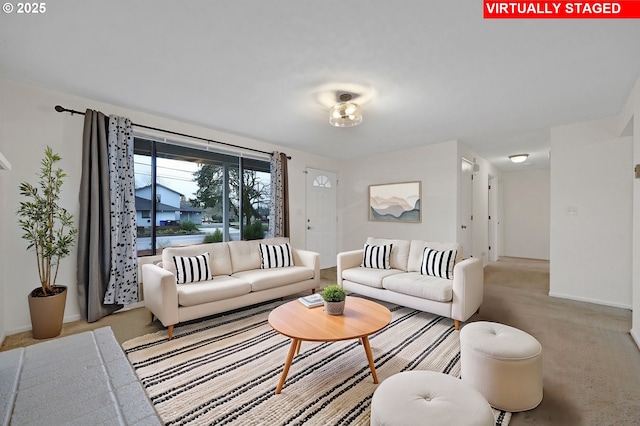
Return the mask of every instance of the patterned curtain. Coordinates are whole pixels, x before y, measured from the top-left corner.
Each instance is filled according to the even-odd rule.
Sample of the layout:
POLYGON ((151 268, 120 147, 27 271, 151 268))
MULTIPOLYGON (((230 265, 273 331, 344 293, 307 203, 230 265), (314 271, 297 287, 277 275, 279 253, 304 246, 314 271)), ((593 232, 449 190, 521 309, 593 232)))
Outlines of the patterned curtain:
POLYGON ((108 146, 109 158, 109 185, 111 205, 110 214, 110 235, 111 261, 110 276, 107 290, 104 297, 104 304, 130 304, 138 301, 136 229, 135 187, 134 164, 134 145, 130 119, 110 115, 109 120, 108 146))
MULTIPOLYGON (((111 158, 109 154, 121 152, 127 153, 133 148, 116 141, 116 148, 110 148, 109 143, 114 134, 122 133, 131 136, 130 123, 125 131, 123 125, 110 123, 105 115, 100 112, 87 109, 85 115, 82 154, 82 172, 79 195, 77 271, 79 305, 82 317, 89 322, 93 322, 121 308, 121 304, 137 300, 137 283, 134 290, 122 288, 122 284, 136 283, 137 268, 131 269, 130 265, 136 263, 135 237, 136 225, 125 225, 122 219, 120 224, 113 225, 112 220, 116 222, 121 216, 112 207, 124 205, 128 209, 136 210, 133 192, 130 200, 125 197, 112 200, 111 189, 111 181, 112 177, 132 180, 129 188, 133 188, 133 163, 126 167, 111 158), (130 234, 124 241, 112 240, 112 234, 118 234, 117 228, 121 230, 129 226, 130 234), (120 259, 126 259, 122 268, 112 266, 118 265, 120 259), (120 248, 132 250, 127 256, 120 248), (118 126, 122 126, 123 130, 117 130, 118 126)), ((127 193, 126 186, 120 186, 120 192, 127 193)))
POLYGON ((270 233, 272 237, 289 237, 289 211, 288 188, 288 172, 287 157, 285 153, 273 152, 270 163, 271 175, 271 193, 270 222, 271 226, 270 233))

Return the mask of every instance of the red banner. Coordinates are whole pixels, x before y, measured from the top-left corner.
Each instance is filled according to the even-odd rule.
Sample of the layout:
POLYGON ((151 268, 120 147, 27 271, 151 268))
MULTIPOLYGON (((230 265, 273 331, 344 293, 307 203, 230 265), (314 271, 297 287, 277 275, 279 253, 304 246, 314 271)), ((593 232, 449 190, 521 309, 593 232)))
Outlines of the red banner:
POLYGON ((577 2, 561 1, 542 1, 534 2, 517 0, 513 1, 496 1, 484 0, 484 19, 491 19, 640 19, 640 0, 630 0, 614 2, 590 1, 577 2))

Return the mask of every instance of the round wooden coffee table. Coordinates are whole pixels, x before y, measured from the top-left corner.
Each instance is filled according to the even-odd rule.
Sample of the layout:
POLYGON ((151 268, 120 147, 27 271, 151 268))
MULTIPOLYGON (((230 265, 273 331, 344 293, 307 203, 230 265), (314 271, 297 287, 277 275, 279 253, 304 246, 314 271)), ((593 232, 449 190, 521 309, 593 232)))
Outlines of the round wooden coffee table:
POLYGON ((275 392, 277 395, 281 392, 294 356, 299 350, 302 341, 313 341, 324 342, 360 339, 365 351, 374 382, 378 382, 368 337, 388 325, 391 319, 391 312, 385 307, 377 303, 361 298, 347 296, 345 303, 344 315, 334 316, 325 313, 323 307, 307 308, 296 300, 289 302, 278 307, 271 312, 268 318, 269 323, 274 330, 292 339, 290 347, 285 362, 281 378, 275 392))

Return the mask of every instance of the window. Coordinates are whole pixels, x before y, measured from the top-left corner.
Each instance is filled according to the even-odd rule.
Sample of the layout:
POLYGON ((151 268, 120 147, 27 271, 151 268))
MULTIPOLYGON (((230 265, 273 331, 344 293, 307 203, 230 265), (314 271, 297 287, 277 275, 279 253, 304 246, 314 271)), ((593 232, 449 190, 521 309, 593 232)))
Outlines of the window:
POLYGON ((234 240, 263 238, 268 231, 270 176, 270 166, 268 161, 245 158, 135 137, 134 144, 135 176, 136 182, 136 205, 138 225, 138 256, 158 254, 166 247, 234 240))
POLYGON ((331 182, 327 176, 323 175, 319 175, 317 176, 316 176, 313 182, 313 186, 316 187, 326 188, 330 188, 332 187, 331 182))

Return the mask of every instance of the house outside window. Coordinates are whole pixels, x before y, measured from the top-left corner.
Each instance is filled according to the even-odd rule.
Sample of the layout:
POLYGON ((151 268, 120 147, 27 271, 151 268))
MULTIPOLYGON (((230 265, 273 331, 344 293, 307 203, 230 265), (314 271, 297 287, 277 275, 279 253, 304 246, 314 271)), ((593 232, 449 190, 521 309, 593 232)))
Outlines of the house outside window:
POLYGON ((269 161, 248 158, 156 141, 137 136, 134 141, 138 251, 139 256, 158 254, 166 247, 234 240, 263 238, 268 232, 270 173, 269 161), (155 197, 156 203, 151 202, 155 197))

